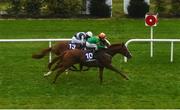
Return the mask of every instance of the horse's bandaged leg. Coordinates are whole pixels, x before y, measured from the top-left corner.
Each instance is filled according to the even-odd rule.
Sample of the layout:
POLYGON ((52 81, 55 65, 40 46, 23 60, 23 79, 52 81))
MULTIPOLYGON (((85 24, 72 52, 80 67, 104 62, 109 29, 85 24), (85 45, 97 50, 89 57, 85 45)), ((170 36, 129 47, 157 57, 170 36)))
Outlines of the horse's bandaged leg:
POLYGON ((69 71, 68 73, 68 69, 65 70, 66 75, 68 75, 69 71))
POLYGON ((49 76, 52 72, 52 71, 47 72, 49 73, 44 74, 44 78, 45 77, 49 76))

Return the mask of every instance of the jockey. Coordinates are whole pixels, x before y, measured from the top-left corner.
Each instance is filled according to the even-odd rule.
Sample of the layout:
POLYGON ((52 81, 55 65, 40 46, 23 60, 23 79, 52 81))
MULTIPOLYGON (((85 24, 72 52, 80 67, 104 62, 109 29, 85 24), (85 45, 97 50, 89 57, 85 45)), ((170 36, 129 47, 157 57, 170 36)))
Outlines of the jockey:
POLYGON ((94 36, 88 39, 86 43, 86 47, 91 48, 95 48, 93 49, 97 50, 101 48, 108 48, 108 46, 112 45, 110 43, 106 38, 105 32, 104 34, 103 32, 101 33, 97 36, 94 36), (106 46, 103 42, 105 41, 107 44, 106 46))
POLYGON ((86 32, 79 32, 75 34, 72 38, 72 41, 70 42, 74 43, 78 43, 83 45, 84 43, 85 45, 86 40, 94 35, 92 33, 91 31, 87 31, 89 32, 84 33, 86 32))

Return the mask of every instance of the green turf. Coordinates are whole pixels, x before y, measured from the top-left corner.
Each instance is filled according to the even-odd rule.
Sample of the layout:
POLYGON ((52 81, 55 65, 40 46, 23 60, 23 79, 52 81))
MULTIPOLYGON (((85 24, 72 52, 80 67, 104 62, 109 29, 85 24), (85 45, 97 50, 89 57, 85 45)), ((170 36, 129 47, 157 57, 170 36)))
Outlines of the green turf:
MULTIPOLYGON (((39 50, 48 46, 48 43, 32 43, 1 43, 0 48, 0 108, 132 108, 176 108, 174 109, 180 108, 180 73, 179 69, 180 61, 180 44, 176 43, 174 45, 174 62, 170 63, 170 43, 155 43, 154 58, 149 58, 149 44, 145 43, 140 44, 136 43, 130 44, 129 48, 133 55, 133 58, 127 63, 123 63, 123 57, 120 55, 115 56, 112 63, 118 68, 129 75, 130 79, 131 80, 127 81, 117 74, 108 70, 105 70, 104 75, 104 82, 100 86, 96 67, 86 72, 71 72, 68 75, 64 74, 58 79, 56 84, 51 84, 54 77, 54 75, 47 78, 43 78, 43 74, 47 71, 46 65, 48 61, 48 57, 41 60, 35 60, 31 58, 32 53, 38 52, 39 50)), ((112 20, 108 19, 104 20, 89 20, 82 20, 0 20, 0 39, 13 38, 70 38, 75 32, 82 31, 86 31, 90 30, 97 34, 102 31, 107 33, 108 38, 112 43, 126 41, 132 38, 149 38, 149 28, 144 26, 144 20, 140 19, 136 20, 132 19, 126 19, 112 20)), ((161 19, 157 27, 155 27, 155 38, 180 38, 180 19, 161 19)))

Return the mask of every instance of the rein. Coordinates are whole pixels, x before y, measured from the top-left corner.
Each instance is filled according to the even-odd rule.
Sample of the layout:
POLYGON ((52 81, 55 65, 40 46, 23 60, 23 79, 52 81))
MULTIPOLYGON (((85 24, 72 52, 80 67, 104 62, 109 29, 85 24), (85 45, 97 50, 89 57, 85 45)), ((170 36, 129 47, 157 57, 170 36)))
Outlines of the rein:
POLYGON ((113 56, 118 53, 118 49, 119 51, 122 47, 121 48, 122 44, 112 44, 110 47, 105 50, 105 52, 112 56, 113 56))

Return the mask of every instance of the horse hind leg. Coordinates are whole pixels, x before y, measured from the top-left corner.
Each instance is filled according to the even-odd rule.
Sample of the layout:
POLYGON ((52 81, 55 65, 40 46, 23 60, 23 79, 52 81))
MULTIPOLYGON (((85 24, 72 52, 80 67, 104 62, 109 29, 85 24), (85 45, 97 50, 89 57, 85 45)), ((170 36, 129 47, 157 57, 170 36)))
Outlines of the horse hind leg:
POLYGON ((129 80, 129 77, 125 74, 124 74, 114 67, 110 64, 111 65, 108 65, 105 67, 115 72, 120 74, 121 76, 127 80, 129 80))
POLYGON ((66 69, 67 68, 63 67, 58 70, 53 82, 54 83, 55 83, 57 79, 66 69))
POLYGON ((48 69, 51 70, 52 65, 56 63, 59 59, 59 57, 56 57, 52 60, 53 61, 48 64, 48 69))
POLYGON ((59 75, 60 75, 75 63, 73 62, 69 62, 66 61, 62 62, 58 62, 58 65, 60 65, 56 67, 58 68, 59 66, 59 69, 58 70, 54 80, 53 83, 55 83, 59 75))
POLYGON ((61 62, 58 62, 53 69, 49 70, 49 72, 45 74, 44 73, 44 77, 46 77, 50 75, 50 73, 51 75, 53 71, 57 70, 57 69, 62 67, 63 65, 62 66, 61 62))

